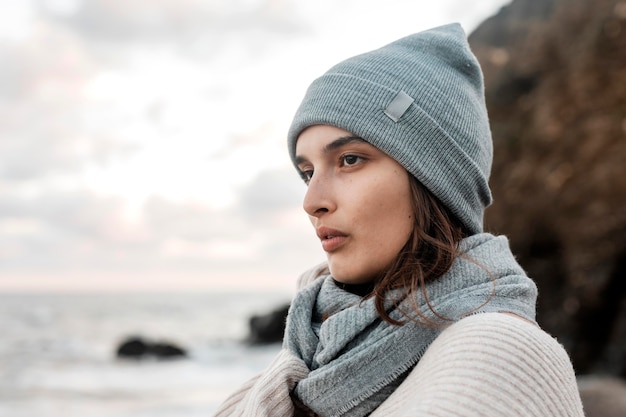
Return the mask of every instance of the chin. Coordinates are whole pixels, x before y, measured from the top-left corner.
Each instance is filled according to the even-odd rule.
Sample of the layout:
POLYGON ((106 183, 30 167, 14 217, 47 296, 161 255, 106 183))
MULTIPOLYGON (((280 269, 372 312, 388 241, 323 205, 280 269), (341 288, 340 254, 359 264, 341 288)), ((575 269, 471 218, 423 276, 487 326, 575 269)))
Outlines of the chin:
POLYGON ((331 262, 329 262, 329 270, 333 278, 337 281, 344 284, 364 284, 373 281, 379 275, 375 274, 365 274, 360 271, 355 270, 351 268, 343 268, 339 265, 334 264, 331 262))

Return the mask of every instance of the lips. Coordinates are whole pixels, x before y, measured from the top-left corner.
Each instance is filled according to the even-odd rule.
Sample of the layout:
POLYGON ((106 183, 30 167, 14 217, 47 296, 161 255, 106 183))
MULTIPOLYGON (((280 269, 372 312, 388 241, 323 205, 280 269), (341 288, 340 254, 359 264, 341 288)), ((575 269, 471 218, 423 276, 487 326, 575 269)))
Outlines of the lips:
POLYGON ((344 244, 348 240, 348 235, 338 230, 330 228, 325 227, 321 227, 317 229, 317 235, 321 241, 323 250, 327 252, 332 252, 336 250, 344 244))

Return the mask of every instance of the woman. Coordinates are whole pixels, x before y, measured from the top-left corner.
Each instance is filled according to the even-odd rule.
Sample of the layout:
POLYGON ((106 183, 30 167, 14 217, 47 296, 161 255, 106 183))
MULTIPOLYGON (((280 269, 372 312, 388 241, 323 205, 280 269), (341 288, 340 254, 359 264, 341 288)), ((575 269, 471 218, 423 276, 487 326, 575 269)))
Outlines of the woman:
POLYGON ((562 347, 534 323, 536 288, 515 260, 505 238, 482 233, 483 212, 491 201, 488 179, 492 158, 492 144, 484 98, 482 73, 458 23, 411 35, 374 51, 343 61, 313 82, 295 116, 287 138, 291 158, 308 187, 303 205, 327 254, 327 262, 303 275, 290 309, 282 350, 267 370, 231 396, 218 411, 217 416, 512 416, 583 416, 571 362, 562 347))

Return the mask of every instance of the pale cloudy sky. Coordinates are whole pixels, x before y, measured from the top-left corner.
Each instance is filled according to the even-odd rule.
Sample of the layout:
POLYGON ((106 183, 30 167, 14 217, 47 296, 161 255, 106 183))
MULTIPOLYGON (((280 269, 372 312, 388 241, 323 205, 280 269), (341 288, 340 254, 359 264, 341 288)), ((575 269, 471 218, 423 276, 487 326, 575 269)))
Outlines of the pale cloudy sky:
POLYGON ((337 61, 374 48, 414 32, 458 20, 468 33, 508 0, 440 0, 436 2, 391 0, 0 0, 0 291, 31 290, 43 291, 216 289, 242 286, 291 289, 299 272, 325 258, 300 205, 305 188, 290 164, 284 138, 291 118, 308 84, 337 61))

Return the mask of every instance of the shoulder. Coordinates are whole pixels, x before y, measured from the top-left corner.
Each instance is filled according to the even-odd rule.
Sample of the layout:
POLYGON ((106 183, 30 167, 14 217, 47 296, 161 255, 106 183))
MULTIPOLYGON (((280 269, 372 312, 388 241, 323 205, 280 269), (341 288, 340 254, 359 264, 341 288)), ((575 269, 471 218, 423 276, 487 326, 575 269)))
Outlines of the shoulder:
POLYGON ((300 290, 318 278, 330 274, 327 262, 323 262, 309 269, 302 274, 300 276, 297 281, 297 290, 300 290))
POLYGON ((582 407, 574 373, 569 357, 563 348, 556 340, 533 323, 518 317, 501 313, 481 313, 464 318, 447 328, 430 346, 418 364, 405 381, 383 405, 390 413, 378 415, 402 415, 405 410, 412 416, 437 416, 441 415, 476 416, 583 416, 582 407), (394 413, 390 410, 399 407, 394 413))
MULTIPOLYGON (((510 313, 492 313, 479 313, 464 318, 446 328, 429 348, 435 354, 438 349, 454 350, 451 345, 458 343, 471 346, 476 350, 476 354, 492 353, 491 349, 495 349, 502 354, 502 359, 506 360, 509 355, 515 356, 520 354, 529 355, 537 360, 546 359, 558 359, 570 365, 569 357, 558 341, 540 328, 537 324, 510 313)), ((490 360, 498 360, 500 354, 490 360)))

